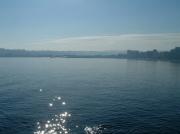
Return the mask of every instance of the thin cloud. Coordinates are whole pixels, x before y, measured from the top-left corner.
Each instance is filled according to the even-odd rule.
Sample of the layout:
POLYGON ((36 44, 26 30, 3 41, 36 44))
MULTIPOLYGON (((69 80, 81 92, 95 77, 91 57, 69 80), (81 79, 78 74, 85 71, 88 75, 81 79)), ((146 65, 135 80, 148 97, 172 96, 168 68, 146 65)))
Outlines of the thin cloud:
POLYGON ((161 33, 159 34, 125 34, 109 36, 94 36, 74 37, 64 38, 47 40, 33 43, 30 45, 36 46, 36 49, 43 49, 41 48, 52 50, 102 50, 125 50, 129 49, 146 50, 154 49, 163 50, 167 50, 172 48, 176 46, 180 46, 180 33, 161 33))

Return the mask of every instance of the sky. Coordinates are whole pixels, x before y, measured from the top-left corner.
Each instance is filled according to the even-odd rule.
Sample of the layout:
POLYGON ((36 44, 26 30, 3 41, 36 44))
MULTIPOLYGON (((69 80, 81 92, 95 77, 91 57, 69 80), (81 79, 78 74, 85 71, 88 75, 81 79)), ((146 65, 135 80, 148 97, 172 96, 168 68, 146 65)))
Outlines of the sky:
POLYGON ((125 50, 129 49, 142 50, 149 50, 154 49, 163 50, 167 50, 180 45, 180 0, 0 0, 0 48, 17 49, 42 50, 50 50, 75 51, 84 50, 93 51, 116 50, 125 50))

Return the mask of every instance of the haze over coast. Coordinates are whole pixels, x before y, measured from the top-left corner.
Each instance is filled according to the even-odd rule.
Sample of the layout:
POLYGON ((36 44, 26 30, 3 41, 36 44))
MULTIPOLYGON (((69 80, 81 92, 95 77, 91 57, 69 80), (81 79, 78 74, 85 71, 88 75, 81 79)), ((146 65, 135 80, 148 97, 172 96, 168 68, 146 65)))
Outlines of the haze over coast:
POLYGON ((168 51, 159 51, 155 49, 150 51, 143 51, 133 50, 121 51, 30 51, 26 50, 10 49, 5 49, 1 48, 0 51, 0 57, 52 57, 50 58, 57 57, 76 58, 111 58, 130 59, 146 59, 165 60, 180 60, 180 47, 177 47, 168 51))

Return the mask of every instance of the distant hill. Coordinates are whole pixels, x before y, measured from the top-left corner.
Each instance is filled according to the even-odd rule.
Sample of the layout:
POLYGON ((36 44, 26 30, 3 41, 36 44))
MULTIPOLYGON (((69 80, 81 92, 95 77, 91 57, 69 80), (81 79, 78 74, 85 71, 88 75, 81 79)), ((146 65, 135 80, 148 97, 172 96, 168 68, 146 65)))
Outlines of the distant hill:
POLYGON ((120 53, 124 53, 123 52, 119 51, 33 51, 17 49, 8 49, 0 48, 0 57, 107 57, 120 54, 120 53))

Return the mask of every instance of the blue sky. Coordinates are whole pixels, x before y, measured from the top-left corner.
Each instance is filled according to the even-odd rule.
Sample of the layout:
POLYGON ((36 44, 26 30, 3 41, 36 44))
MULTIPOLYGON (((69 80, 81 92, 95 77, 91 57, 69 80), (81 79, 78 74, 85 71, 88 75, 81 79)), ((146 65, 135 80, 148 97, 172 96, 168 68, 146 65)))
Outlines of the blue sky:
POLYGON ((180 0, 0 0, 0 47, 7 48, 29 49, 68 50, 118 50, 135 49, 144 50, 156 48, 162 50, 166 50, 176 46, 180 46, 180 0))

